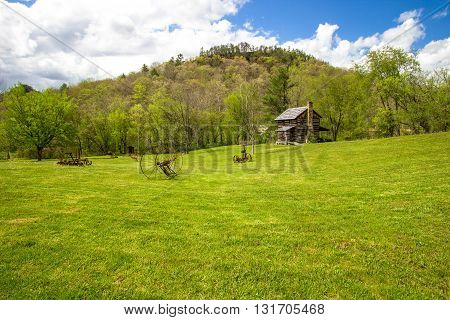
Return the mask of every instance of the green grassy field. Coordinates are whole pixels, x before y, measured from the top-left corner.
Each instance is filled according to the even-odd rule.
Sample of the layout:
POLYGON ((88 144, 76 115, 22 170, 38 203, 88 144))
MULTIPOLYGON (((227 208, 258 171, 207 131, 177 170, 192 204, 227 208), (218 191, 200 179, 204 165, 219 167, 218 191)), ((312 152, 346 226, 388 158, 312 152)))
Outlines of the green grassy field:
POLYGON ((0 161, 0 299, 407 299, 449 299, 449 173, 450 166, 449 133, 375 140, 307 145, 303 147, 258 146, 254 163, 234 164, 230 160, 240 147, 226 147, 195 151, 184 157, 183 173, 173 181, 159 177, 150 181, 138 173, 136 161, 126 157, 116 159, 94 158, 92 166, 81 168, 57 166, 54 161, 0 161))

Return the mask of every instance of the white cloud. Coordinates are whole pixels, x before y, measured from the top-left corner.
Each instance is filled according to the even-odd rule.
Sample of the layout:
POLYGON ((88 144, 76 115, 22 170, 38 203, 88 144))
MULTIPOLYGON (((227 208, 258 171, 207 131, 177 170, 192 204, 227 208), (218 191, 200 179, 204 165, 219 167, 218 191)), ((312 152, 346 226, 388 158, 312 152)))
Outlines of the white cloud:
POLYGON ((419 51, 417 57, 421 65, 424 69, 429 71, 434 70, 440 68, 448 68, 450 65, 450 36, 449 38, 435 41, 432 41, 426 45, 423 49, 419 51))
POLYGON ((345 67, 350 67, 353 63, 361 60, 368 51, 378 49, 386 45, 401 48, 407 51, 411 51, 412 45, 418 40, 424 37, 425 34, 423 25, 417 24, 421 11, 413 10, 401 14, 397 20, 399 24, 396 26, 386 30, 382 33, 378 33, 365 37, 361 37, 354 41, 345 40, 340 38, 337 34, 339 26, 335 24, 320 24, 312 38, 306 39, 298 39, 286 42, 283 46, 302 50, 328 62, 336 66, 345 67))
POLYGON ((409 19, 414 19, 420 16, 422 12, 421 8, 420 10, 414 9, 416 10, 412 10, 401 13, 399 17, 395 20, 399 23, 402 23, 408 20, 409 19))
POLYGON ((244 23, 243 26, 245 29, 249 30, 253 30, 253 28, 252 24, 248 21, 244 23))
MULTIPOLYGON (((256 45, 266 44, 271 45, 277 44, 276 38, 263 35, 260 31, 253 31, 249 28, 236 28, 225 17, 234 14, 247 0, 199 0, 187 1, 167 0, 163 1, 135 0, 131 3, 127 3, 122 0, 80 0, 76 1, 56 0, 39 0, 30 7, 17 3, 10 3, 0 0, 19 13, 29 19, 115 76, 139 69, 142 64, 163 61, 180 53, 188 57, 198 54, 201 47, 207 48, 211 46, 230 42, 235 43, 246 41, 256 45)), ((0 36, 0 55, 2 59, 0 66, 0 78, 6 80, 8 84, 21 80, 39 88, 64 82, 75 82, 85 78, 103 78, 109 76, 46 34, 4 6, 0 4, 0 22, 2 29, 0 36)))
MULTIPOLYGON (((134 0, 128 3, 121 0, 80 0, 76 1, 58 0, 38 0, 30 7, 17 3, 0 1, 33 21, 65 43, 78 51, 115 76, 139 69, 141 65, 164 61, 180 53, 187 57, 197 55, 201 47, 207 48, 218 44, 246 42, 256 45, 280 45, 284 47, 297 48, 337 66, 350 67, 354 61, 360 61, 369 50, 373 50, 388 44, 411 51, 413 44, 424 36, 424 26, 418 22, 420 11, 414 10, 403 13, 397 20, 397 25, 383 32, 349 41, 338 36, 338 24, 321 23, 312 37, 279 43, 277 38, 260 28, 256 30, 249 21, 241 27, 234 26, 226 17, 236 13, 247 0, 193 0, 189 1, 171 0, 134 0)), ((86 78, 102 79, 108 75, 74 53, 9 9, 0 4, 0 24, 2 28, 0 35, 0 82, 5 81, 9 85, 19 80, 39 88, 59 85, 63 82, 76 82, 86 78)), ((419 59, 426 69, 449 65, 448 39, 430 42, 420 53, 419 59)))

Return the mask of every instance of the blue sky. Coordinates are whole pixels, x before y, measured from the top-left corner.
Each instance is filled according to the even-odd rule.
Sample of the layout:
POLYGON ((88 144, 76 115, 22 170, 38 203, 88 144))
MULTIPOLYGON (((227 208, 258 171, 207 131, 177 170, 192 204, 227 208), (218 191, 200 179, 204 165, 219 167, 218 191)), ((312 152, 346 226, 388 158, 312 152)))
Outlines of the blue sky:
MULTIPOLYGON (((229 19, 238 26, 248 21, 256 28, 261 28, 278 36, 280 42, 301 38, 310 37, 314 32, 318 24, 326 22, 340 25, 339 36, 349 40, 355 40, 361 36, 368 36, 396 25, 395 20, 401 13, 416 9, 422 9, 422 16, 426 15, 447 2, 442 0, 343 0, 339 1, 323 0, 310 1, 300 0, 252 0, 243 6, 238 13, 229 19)), ((429 18, 424 23, 426 30, 425 38, 415 43, 416 48, 422 47, 431 40, 446 38, 450 35, 450 15, 436 19, 429 18)))
POLYGON ((75 83, 87 78, 100 79, 138 70, 142 64, 161 63, 180 53, 187 57, 198 55, 200 49, 222 44, 245 42, 255 45, 277 45, 285 48, 298 49, 338 67, 349 68, 362 60, 369 51, 379 49, 386 45, 394 46, 415 54, 423 69, 430 72, 437 69, 450 67, 450 21, 448 5, 431 17, 425 18, 437 8, 450 2, 442 0, 344 0, 340 1, 298 0, 166 0, 162 1, 152 0, 0 0, 0 24, 2 28, 0 35, 0 87, 7 87, 19 81, 31 84, 35 87, 58 86, 62 83, 75 83))

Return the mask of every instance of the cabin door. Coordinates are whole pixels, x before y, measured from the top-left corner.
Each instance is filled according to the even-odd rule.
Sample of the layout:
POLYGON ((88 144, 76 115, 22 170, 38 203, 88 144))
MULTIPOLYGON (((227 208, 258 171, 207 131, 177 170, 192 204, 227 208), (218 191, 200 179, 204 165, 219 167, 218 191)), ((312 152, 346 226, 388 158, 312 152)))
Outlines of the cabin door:
POLYGON ((285 133, 286 141, 286 143, 292 142, 293 140, 293 130, 291 129, 289 131, 288 129, 285 133))

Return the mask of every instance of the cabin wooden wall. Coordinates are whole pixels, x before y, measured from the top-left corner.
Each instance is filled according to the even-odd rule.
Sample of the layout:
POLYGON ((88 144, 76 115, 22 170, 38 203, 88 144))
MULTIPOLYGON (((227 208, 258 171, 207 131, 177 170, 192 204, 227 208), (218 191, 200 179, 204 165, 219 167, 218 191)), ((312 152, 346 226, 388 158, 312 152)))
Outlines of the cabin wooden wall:
POLYGON ((307 112, 305 112, 295 119, 296 123, 294 138, 294 142, 301 143, 305 143, 306 136, 307 130, 307 112))
POLYGON ((321 120, 319 116, 315 113, 314 112, 313 121, 313 133, 317 139, 318 138, 320 137, 320 120, 321 120))
MULTIPOLYGON (((277 121, 278 127, 279 128, 290 125, 296 125, 291 131, 292 132, 291 137, 287 142, 305 143, 308 128, 307 125, 307 114, 308 113, 304 112, 295 119, 291 120, 281 120, 277 121)), ((314 112, 313 121, 313 133, 316 138, 319 138, 320 132, 320 117, 314 112)), ((285 132, 277 132, 277 141, 280 143, 285 143, 286 139, 285 132)))

